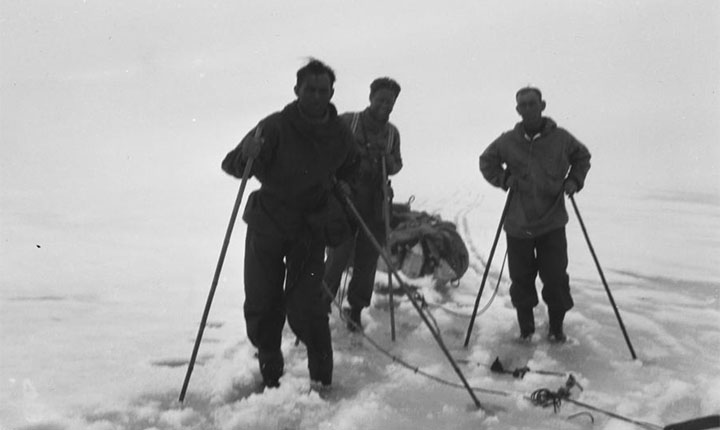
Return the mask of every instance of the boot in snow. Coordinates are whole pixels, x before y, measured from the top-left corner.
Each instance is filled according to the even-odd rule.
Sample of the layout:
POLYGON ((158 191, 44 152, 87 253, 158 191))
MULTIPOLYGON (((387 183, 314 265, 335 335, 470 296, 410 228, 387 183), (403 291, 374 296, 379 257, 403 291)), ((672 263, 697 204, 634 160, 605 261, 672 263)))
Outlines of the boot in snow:
POLYGON ((268 351, 260 350, 258 353, 258 359, 261 373, 263 380, 263 385, 268 388, 275 388, 280 386, 279 380, 284 372, 284 360, 281 351, 268 351))
POLYGON ((549 327, 548 340, 555 343, 563 343, 567 341, 567 337, 563 331, 563 323, 565 314, 565 310, 555 309, 549 309, 548 313, 549 319, 549 327))
POLYGON ((520 330, 520 339, 523 341, 530 341, 535 331, 534 317, 533 308, 516 308, 518 322, 520 330))
POLYGON ((364 331, 361 323, 361 314, 362 308, 358 307, 351 307, 349 308, 344 308, 343 311, 345 317, 347 321, 347 327, 351 332, 364 331))

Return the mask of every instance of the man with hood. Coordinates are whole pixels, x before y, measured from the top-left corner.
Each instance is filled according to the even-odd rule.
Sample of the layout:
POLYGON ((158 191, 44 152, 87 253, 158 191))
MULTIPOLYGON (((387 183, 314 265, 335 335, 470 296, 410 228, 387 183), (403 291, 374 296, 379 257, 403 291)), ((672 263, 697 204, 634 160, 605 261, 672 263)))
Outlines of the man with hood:
MULTIPOLYGON (((353 192, 353 203, 366 224, 379 244, 384 245, 386 240, 383 206, 386 202, 383 187, 390 187, 383 175, 383 160, 386 176, 397 174, 402 168, 399 132, 395 126, 388 121, 401 89, 396 81, 386 76, 375 80, 370 84, 369 106, 361 112, 351 112, 343 114, 340 118, 351 128, 360 156, 360 167, 356 176, 350 184, 353 192)), ((350 307, 342 309, 348 319, 348 329, 352 331, 362 329, 361 318, 361 311, 370 305, 372 296, 379 252, 360 226, 355 223, 354 228, 355 235, 337 247, 329 247, 324 280, 334 295, 338 291, 343 273, 352 260, 352 277, 349 283, 347 300, 350 307)))
POLYGON ((284 370, 284 361, 281 349, 282 333, 286 318, 296 336, 307 348, 309 375, 313 386, 328 386, 332 383, 333 355, 328 318, 328 303, 322 281, 325 248, 328 244, 337 243, 349 234, 349 225, 339 201, 333 193, 336 181, 349 180, 357 166, 353 140, 349 129, 340 119, 335 108, 330 102, 334 92, 335 75, 332 69, 320 61, 313 59, 297 71, 294 91, 297 99, 282 110, 262 119, 225 158, 221 166, 226 173, 241 178, 249 160, 253 160, 250 173, 261 183, 260 188, 249 196, 243 216, 247 226, 244 260, 245 316, 248 338, 258 350, 258 359, 263 382, 266 387, 277 387, 284 370))
POLYGON ((510 293, 512 304, 516 308, 521 340, 530 341, 535 330, 533 309, 539 303, 535 283, 538 273, 543 284, 542 297, 547 306, 549 322, 548 339, 554 342, 564 342, 567 338, 563 330, 563 323, 566 312, 574 306, 569 287, 567 245, 565 229, 568 219, 563 193, 571 196, 582 189, 589 169, 591 156, 587 148, 567 131, 561 128, 551 119, 542 115, 546 104, 539 89, 527 86, 516 93, 516 110, 522 119, 513 129, 504 133, 488 146, 479 159, 480 172, 489 183, 512 193, 504 224, 507 242, 508 262, 511 281, 510 293))

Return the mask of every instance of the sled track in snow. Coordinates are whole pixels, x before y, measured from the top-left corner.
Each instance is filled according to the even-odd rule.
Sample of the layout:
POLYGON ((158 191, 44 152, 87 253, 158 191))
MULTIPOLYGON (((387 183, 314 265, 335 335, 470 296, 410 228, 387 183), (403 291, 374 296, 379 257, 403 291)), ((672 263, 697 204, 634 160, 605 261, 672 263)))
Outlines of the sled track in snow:
MULTIPOLYGON (((487 264, 487 260, 482 256, 475 243, 468 222, 468 214, 474 209, 480 206, 484 196, 477 196, 474 200, 459 210, 454 217, 453 220, 458 227, 459 225, 459 231, 465 242, 470 255, 469 267, 478 275, 482 275, 487 264)), ((498 277, 498 272, 491 270, 491 273, 494 277, 498 277)))

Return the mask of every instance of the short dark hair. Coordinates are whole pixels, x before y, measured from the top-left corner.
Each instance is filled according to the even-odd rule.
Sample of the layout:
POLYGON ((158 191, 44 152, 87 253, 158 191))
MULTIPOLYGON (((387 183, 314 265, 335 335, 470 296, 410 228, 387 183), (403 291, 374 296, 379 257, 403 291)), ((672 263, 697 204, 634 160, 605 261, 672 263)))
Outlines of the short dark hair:
POLYGON ((401 88, 399 84, 394 80, 388 77, 382 77, 376 79, 371 83, 370 88, 370 95, 374 94, 377 91, 383 89, 387 89, 394 92, 396 97, 400 94, 401 88))
POLYGON ((306 77, 312 75, 318 75, 327 74, 329 77, 331 86, 333 85, 336 79, 334 71, 330 67, 319 60, 311 57, 308 63, 297 71, 296 78, 296 85, 300 86, 306 77))
POLYGON ((517 91, 516 96, 516 100, 521 95, 528 92, 533 92, 537 94, 539 98, 540 101, 542 101, 542 93, 539 88, 528 86, 526 86, 517 91))

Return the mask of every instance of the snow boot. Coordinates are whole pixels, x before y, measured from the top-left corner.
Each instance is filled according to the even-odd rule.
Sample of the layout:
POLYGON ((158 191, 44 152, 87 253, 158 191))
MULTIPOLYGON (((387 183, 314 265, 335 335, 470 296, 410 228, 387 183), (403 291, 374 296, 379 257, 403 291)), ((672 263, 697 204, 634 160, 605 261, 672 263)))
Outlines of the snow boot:
POLYGON ((332 349, 323 352, 319 352, 308 349, 308 366, 311 382, 311 384, 320 385, 327 388, 332 384, 333 362, 333 353, 332 349))
POLYGON ((258 360, 263 381, 263 385, 267 388, 275 388, 280 386, 279 380, 284 372, 284 360, 281 351, 272 351, 260 350, 258 353, 258 360))
POLYGON ((567 341, 567 337, 563 331, 563 324, 564 318, 566 311, 561 309, 549 309, 548 312, 549 321, 549 325, 548 340, 555 343, 563 343, 567 341))
POLYGON ((516 308, 518 322, 520 330, 520 339, 523 341, 530 341, 535 331, 535 327, 533 308, 516 308))
POLYGON ((361 323, 361 317, 362 307, 352 307, 343 309, 343 313, 347 321, 347 327, 351 332, 364 331, 361 323))

